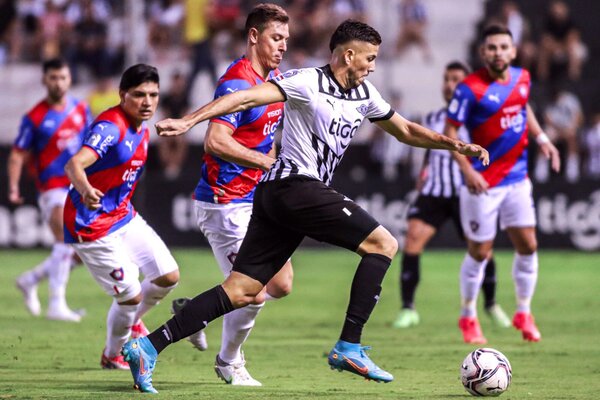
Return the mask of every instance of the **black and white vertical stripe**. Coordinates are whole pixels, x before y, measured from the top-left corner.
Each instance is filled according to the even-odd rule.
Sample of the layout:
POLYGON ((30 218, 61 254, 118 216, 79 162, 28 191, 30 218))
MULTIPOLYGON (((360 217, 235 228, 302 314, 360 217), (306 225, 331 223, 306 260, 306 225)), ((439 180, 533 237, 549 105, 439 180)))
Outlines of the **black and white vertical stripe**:
MULTIPOLYGON (((329 147, 326 143, 313 134, 311 143, 316 155, 316 165, 320 180, 328 185, 330 184, 334 173, 337 167, 340 163, 343 157, 336 155, 329 147)), ((288 158, 283 157, 279 157, 268 173, 263 176, 262 181, 270 181, 285 178, 299 173, 298 165, 288 158)))
MULTIPOLYGON (((449 151, 445 150, 429 150, 427 154, 426 163, 427 172, 425 181, 420 194, 431 196, 448 198, 458 196, 460 187, 462 184, 462 175, 459 167, 449 151)), ((427 127, 438 132, 442 132, 446 118, 445 108, 436 112, 432 112, 427 115, 424 122, 427 127)))

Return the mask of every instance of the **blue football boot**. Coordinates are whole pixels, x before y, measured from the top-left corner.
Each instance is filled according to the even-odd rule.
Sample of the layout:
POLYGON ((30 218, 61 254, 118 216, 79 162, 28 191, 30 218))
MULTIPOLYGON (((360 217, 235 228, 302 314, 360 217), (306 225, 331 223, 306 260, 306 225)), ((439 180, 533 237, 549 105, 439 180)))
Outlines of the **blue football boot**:
POLYGON ((124 345, 121 352, 125 360, 129 365, 134 381, 134 388, 142 392, 153 393, 159 393, 152 385, 152 375, 158 355, 155 348, 147 337, 136 338, 131 340, 124 345))
POLYGON ((393 376, 376 365, 368 356, 365 351, 371 348, 367 346, 364 347, 360 345, 339 340, 329 354, 328 358, 328 362, 332 369, 336 369, 339 371, 345 370, 361 376, 368 380, 387 383, 393 381, 393 376))

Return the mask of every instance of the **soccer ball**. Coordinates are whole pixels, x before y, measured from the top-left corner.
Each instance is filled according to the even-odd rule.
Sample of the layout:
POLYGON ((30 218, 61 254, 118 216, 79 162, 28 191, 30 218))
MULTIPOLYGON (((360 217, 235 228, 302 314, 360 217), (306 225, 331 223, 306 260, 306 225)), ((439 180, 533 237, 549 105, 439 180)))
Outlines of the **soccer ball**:
POLYGON ((507 390, 511 382, 512 376, 512 371, 511 366, 507 358, 500 352, 491 348, 480 348, 469 353, 462 363, 460 373, 462 384, 468 392, 475 396, 498 396, 507 390))

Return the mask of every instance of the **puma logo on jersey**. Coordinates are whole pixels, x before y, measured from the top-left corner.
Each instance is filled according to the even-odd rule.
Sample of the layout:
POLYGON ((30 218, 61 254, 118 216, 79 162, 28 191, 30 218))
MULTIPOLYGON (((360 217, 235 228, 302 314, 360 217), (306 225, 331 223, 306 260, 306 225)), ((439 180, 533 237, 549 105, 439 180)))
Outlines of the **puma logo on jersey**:
POLYGON ((125 144, 130 150, 132 153, 133 140, 127 141, 126 139, 125 144))
POLYGON ((335 103, 329 99, 326 99, 326 102, 330 104, 333 110, 334 108, 335 110, 335 103))
POLYGON ((226 88, 226 92, 228 92, 233 93, 237 91, 237 89, 233 88, 226 88))
POLYGON ((496 93, 492 94, 489 94, 488 97, 489 100, 499 104, 500 103, 500 99, 498 94, 496 93))

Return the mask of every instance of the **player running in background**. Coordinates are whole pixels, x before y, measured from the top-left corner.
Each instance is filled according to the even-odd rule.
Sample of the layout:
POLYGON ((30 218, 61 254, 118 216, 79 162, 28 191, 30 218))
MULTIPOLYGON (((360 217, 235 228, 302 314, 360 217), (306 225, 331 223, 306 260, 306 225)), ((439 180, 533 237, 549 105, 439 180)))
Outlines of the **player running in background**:
POLYGON ((122 75, 119 87, 120 104, 103 112, 95 119, 81 149, 67 163, 65 170, 72 183, 65 206, 64 217, 65 242, 71 244, 90 271, 92 275, 108 295, 113 297, 113 302, 108 312, 106 345, 101 357, 101 367, 109 369, 129 369, 119 352, 130 334, 134 337, 148 333, 140 318, 176 287, 179 277, 179 271, 176 263, 163 241, 136 211, 130 201, 146 163, 149 132, 146 123, 155 113, 159 98, 159 76, 156 68, 141 63, 127 69, 122 75), (138 278, 141 271, 145 279, 140 283, 138 278))
POLYGON ((350 293, 350 300, 340 339, 329 354, 328 361, 332 368, 349 371, 369 379, 386 382, 393 380, 392 375, 380 368, 369 358, 360 342, 363 328, 378 300, 384 276, 397 250, 397 242, 391 234, 353 201, 329 187, 333 174, 350 142, 363 120, 367 118, 403 142, 424 147, 457 150, 464 154, 481 158, 482 163, 487 163, 487 152, 479 146, 469 144, 437 134, 408 121, 393 111, 377 90, 366 78, 374 69, 381 38, 378 32, 363 22, 347 20, 338 27, 332 36, 329 47, 332 52, 330 63, 323 67, 292 70, 263 84, 219 98, 181 119, 160 121, 157 125, 158 133, 166 136, 182 134, 200 121, 261 106, 285 101, 282 148, 277 160, 255 189, 251 221, 231 273, 224 282, 192 299, 182 311, 146 337, 132 340, 124 345, 123 354, 130 365, 135 384, 142 392, 157 392, 152 385, 152 374, 158 354, 168 346, 203 328, 215 318, 256 301, 263 288, 282 267, 306 236, 354 251, 362 257, 355 274, 350 293))
MULTIPOLYGON (((424 167, 417 186, 419 195, 408 211, 408 228, 402 255, 400 281, 402 308, 392 326, 398 328, 406 328, 419 324, 420 318, 414 306, 415 293, 420 279, 420 257, 425 247, 441 226, 450 218, 453 222, 457 232, 462 237, 464 236, 460 221, 458 194, 463 181, 460 170, 449 151, 441 150, 428 150, 424 167)), ((500 306, 495 301, 496 281, 495 262, 492 256, 486 265, 482 287, 484 294, 484 307, 486 312, 499 327, 510 327, 510 321, 500 306)), ((470 72, 467 66, 459 62, 450 62, 445 69, 443 78, 442 95, 447 105, 451 99, 455 88, 470 72)), ((446 107, 427 114, 424 125, 434 131, 442 133, 446 119, 446 107)), ((462 127, 459 131, 459 139, 468 142, 470 137, 462 127)))
MULTIPOLYGON (((267 106, 254 108, 212 119, 208 127, 204 144, 206 150, 201 178, 194 193, 195 205, 198 226, 206 237, 225 277, 231 273, 233 263, 246 232, 252 211, 252 202, 255 188, 264 171, 268 171, 275 160, 274 134, 283 116, 283 103, 274 103, 267 106)), ((249 14, 246 21, 247 44, 245 55, 233 62, 218 82, 215 98, 240 90, 244 90, 273 78, 280 73, 277 69, 287 48, 289 18, 285 10, 275 4, 259 4, 249 14)), ((215 363, 215 371, 228 385, 261 386, 260 382, 252 378, 245 367, 245 361, 241 346, 247 338, 264 303, 260 302, 236 310, 224 316, 221 348, 215 363)), ((293 271, 288 260, 282 269, 266 285, 267 298, 281 298, 291 291, 293 271)), ((204 349, 206 342, 202 340, 203 330, 190 337, 199 349, 204 349)), ((174 300, 174 309, 185 302, 174 300)))
POLYGON ((503 26, 491 25, 483 31, 480 52, 485 67, 471 74, 458 86, 448 107, 448 117, 444 132, 451 138, 458 137, 458 128, 464 124, 469 132, 472 142, 488 148, 490 153, 490 166, 483 165, 477 160, 455 155, 463 173, 465 184, 461 187, 460 200, 461 221, 468 245, 468 252, 463 261, 460 274, 461 290, 461 314, 459 325, 465 342, 483 344, 486 340, 482 333, 477 316, 476 302, 488 257, 491 253, 499 218, 501 228, 505 229, 515 249, 513 268, 517 307, 512 324, 521 331, 524 339, 530 341, 540 341, 541 335, 532 316, 530 307, 538 275, 538 264, 535 211, 532 196, 532 186, 527 174, 527 156, 528 134, 530 130, 540 147, 540 151, 549 158, 554 170, 558 171, 560 167, 559 154, 540 127, 528 102, 531 85, 529 71, 509 65, 517 55, 510 31, 503 26))
POLYGON ((61 59, 52 59, 43 63, 43 76, 42 81, 47 91, 46 98, 40 102, 23 117, 19 132, 8 159, 9 201, 14 204, 22 204, 23 200, 19 187, 22 171, 25 164, 29 159, 34 168, 38 194, 38 203, 44 222, 48 224, 55 240, 50 256, 34 268, 23 273, 16 279, 16 285, 23 292, 25 304, 30 313, 36 316, 40 315, 41 309, 37 288, 40 281, 47 278, 49 285, 48 319, 79 322, 82 314, 72 311, 66 304, 66 290, 71 267, 74 262, 74 253, 72 248, 63 242, 63 209, 68 189, 69 181, 64 172, 64 167, 69 158, 79 150, 87 129, 92 120, 88 105, 68 94, 71 83, 71 75, 68 65, 61 59))

